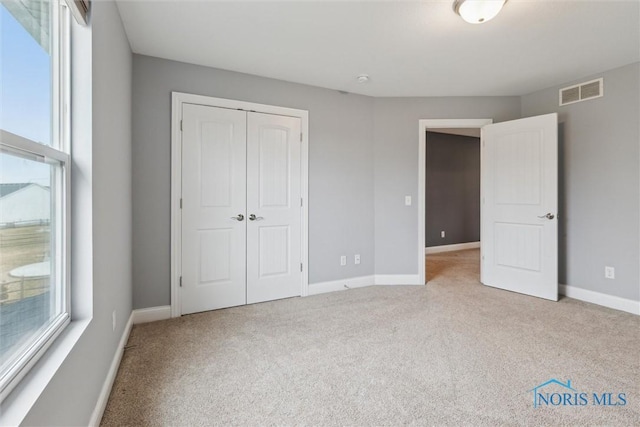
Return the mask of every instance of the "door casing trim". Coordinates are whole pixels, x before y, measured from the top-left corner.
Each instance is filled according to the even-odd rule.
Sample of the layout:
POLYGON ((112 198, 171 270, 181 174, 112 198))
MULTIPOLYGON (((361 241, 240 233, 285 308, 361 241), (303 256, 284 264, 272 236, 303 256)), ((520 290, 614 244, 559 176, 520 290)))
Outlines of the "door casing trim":
POLYGON ((182 182, 182 138, 181 125, 183 104, 194 104, 214 107, 248 111, 300 118, 302 135, 301 146, 301 196, 303 201, 301 209, 301 251, 303 267, 301 288, 300 292, 301 296, 308 296, 309 259, 308 250, 308 219, 309 215, 308 190, 309 131, 309 111, 242 101, 177 92, 172 92, 171 133, 171 303, 171 317, 177 317, 181 316, 180 278, 182 273, 181 211, 180 205, 182 182))
POLYGON ((418 263, 419 284, 426 284, 425 263, 425 256, 426 252, 425 245, 426 211, 426 133, 428 129, 449 128, 481 128, 485 125, 492 124, 494 119, 419 119, 419 126, 418 187, 418 263))

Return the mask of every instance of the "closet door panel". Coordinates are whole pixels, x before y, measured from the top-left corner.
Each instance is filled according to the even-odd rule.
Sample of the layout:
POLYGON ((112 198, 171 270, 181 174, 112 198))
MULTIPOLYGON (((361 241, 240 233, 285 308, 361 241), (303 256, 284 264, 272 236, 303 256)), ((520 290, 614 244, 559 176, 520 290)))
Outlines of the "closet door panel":
POLYGON ((182 314, 191 313, 246 304, 246 209, 246 112, 189 104, 184 104, 183 110, 182 155, 182 197, 183 201, 182 218, 182 314))
POLYGON ((300 119, 296 118, 258 113, 248 113, 247 136, 247 302, 252 303, 296 296, 300 295, 302 278, 301 267, 301 214, 300 199, 301 195, 300 164, 300 119))

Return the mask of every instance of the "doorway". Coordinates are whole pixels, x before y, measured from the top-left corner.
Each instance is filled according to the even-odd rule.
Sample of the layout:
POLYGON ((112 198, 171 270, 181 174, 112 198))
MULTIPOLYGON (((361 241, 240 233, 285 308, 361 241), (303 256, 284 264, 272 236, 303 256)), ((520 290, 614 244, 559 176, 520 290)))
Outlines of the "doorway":
POLYGON ((172 296, 171 301, 172 317, 191 313, 307 294, 308 278, 307 223, 308 115, 305 111, 178 93, 173 93, 172 174, 172 296))
MULTIPOLYGON (((553 113, 492 124, 490 119, 465 121, 449 120, 434 121, 420 120, 419 171, 419 265, 423 265, 424 247, 425 207, 426 133, 428 129, 464 127, 482 127, 481 146, 481 258, 480 281, 484 285, 556 301, 558 297, 557 261, 558 158, 557 113, 553 113)), ((420 268, 421 280, 426 278, 425 270, 420 268)))
MULTIPOLYGON (((428 231, 426 225, 426 190, 427 186, 426 181, 427 157, 427 131, 433 131, 444 130, 449 133, 454 132, 468 134, 477 132, 482 126, 493 123, 493 119, 450 119, 428 120, 419 120, 419 170, 418 195, 419 201, 418 205, 419 215, 418 239, 419 243, 418 252, 418 261, 420 266, 425 266, 419 270, 420 278, 420 283, 427 283, 427 270, 426 261, 427 251, 426 236, 428 231)), ((436 232, 445 231, 445 240, 446 238, 446 230, 436 230, 436 232)))
POLYGON ((480 169, 480 128, 439 128, 427 130, 426 143, 426 189, 425 264, 427 282, 438 279, 443 279, 443 275, 457 274, 464 272, 475 280, 479 280, 480 224, 480 169))

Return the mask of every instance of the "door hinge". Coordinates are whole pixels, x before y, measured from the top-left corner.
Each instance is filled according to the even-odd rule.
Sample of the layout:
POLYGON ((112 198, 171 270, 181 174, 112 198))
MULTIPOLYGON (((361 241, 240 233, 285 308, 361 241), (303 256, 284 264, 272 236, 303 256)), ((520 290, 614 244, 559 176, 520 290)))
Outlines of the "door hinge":
POLYGON ((300 263, 300 270, 302 273, 303 269, 303 265, 304 264, 300 263))
POLYGON ((303 207, 303 198, 301 198, 300 201, 300 206, 303 207))
POLYGON ((300 133, 300 142, 304 141, 303 140, 303 133, 300 133))
POLYGON ((183 203, 182 197, 181 199, 180 197, 180 201, 179 203, 180 209, 182 209, 183 203))
POLYGON ((180 130, 182 133, 183 129, 183 120, 180 120, 180 130))
POLYGON ((179 281, 179 286, 182 287, 182 276, 180 276, 179 281))

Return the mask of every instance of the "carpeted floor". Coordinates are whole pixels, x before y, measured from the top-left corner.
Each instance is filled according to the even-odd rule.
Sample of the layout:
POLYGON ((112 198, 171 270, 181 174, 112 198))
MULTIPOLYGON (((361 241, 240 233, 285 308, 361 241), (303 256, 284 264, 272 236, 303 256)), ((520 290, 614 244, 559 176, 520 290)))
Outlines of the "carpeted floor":
MULTIPOLYGON (((134 326, 102 423, 106 426, 303 425, 575 425, 640 425, 640 317, 566 298, 556 303, 486 287, 478 283, 478 250, 428 256, 428 286, 378 286, 239 307, 134 326), (554 377, 561 382, 571 381, 570 404, 575 393, 586 393, 587 406, 533 406, 532 388, 554 377), (592 394, 612 393, 611 403, 621 403, 618 393, 625 393, 626 406, 592 405, 592 394)), ((551 384, 539 392, 564 393, 563 387, 551 384)))

